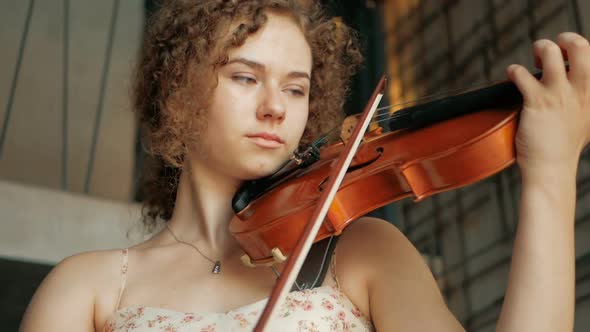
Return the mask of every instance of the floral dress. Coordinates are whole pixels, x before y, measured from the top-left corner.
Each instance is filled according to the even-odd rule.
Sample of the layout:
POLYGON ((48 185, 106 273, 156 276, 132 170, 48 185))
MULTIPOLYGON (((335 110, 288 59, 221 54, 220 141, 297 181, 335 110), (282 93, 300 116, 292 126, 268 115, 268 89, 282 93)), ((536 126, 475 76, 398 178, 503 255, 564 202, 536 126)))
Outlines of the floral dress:
MULTIPOLYGON (((267 326, 268 331, 318 332, 329 331, 374 331, 372 324, 348 298, 340 289, 334 273, 334 259, 329 270, 335 281, 335 286, 324 286, 289 293, 284 303, 279 306, 278 315, 267 326)), ((215 312, 187 313, 166 309, 137 305, 118 309, 107 319, 103 332, 119 332, 123 331, 144 332, 185 332, 252 331, 268 300, 264 299, 254 303, 224 312, 215 312)), ((128 265, 127 261, 128 249, 123 249, 122 280, 117 309, 124 289, 128 265)))

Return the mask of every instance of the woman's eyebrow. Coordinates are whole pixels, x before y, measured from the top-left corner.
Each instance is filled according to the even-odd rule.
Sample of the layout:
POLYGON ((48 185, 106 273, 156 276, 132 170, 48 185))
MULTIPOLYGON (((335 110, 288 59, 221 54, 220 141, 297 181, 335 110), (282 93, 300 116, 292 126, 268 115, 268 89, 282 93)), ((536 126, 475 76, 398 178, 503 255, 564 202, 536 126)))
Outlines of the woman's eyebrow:
MULTIPOLYGON (((228 61, 226 64, 227 65, 235 63, 241 63, 261 72, 265 72, 266 68, 264 64, 251 60, 241 57, 237 58, 235 58, 228 61)), ((309 81, 311 76, 307 73, 303 71, 292 71, 287 74, 288 77, 299 78, 299 77, 303 78, 307 78, 309 81)))
POLYGON ((258 62, 244 58, 240 57, 239 58, 235 58, 230 60, 225 64, 228 65, 235 63, 241 63, 260 71, 264 72, 266 67, 262 64, 258 62))

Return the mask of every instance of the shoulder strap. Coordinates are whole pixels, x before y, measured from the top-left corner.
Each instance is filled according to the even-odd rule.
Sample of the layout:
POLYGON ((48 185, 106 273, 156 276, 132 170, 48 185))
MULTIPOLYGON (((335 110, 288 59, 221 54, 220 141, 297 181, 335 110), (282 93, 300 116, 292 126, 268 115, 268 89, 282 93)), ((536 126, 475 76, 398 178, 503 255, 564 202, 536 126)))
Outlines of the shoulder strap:
POLYGON ((121 284, 119 293, 115 308, 115 311, 119 309, 120 302, 126 285, 127 274, 128 268, 128 248, 122 249, 121 275, 121 284))

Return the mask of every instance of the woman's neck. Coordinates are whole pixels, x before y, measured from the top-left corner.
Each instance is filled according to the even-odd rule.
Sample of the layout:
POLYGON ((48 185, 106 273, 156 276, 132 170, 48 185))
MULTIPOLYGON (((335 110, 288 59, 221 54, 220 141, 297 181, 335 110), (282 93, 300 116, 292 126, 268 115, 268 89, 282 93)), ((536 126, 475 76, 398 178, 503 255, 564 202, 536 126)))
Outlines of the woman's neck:
POLYGON ((224 257, 232 253, 238 248, 238 244, 229 232, 229 223, 234 214, 231 207, 231 200, 241 181, 228 177, 198 161, 186 162, 179 181, 175 206, 169 225, 181 240, 198 245, 200 249, 217 259, 224 257))

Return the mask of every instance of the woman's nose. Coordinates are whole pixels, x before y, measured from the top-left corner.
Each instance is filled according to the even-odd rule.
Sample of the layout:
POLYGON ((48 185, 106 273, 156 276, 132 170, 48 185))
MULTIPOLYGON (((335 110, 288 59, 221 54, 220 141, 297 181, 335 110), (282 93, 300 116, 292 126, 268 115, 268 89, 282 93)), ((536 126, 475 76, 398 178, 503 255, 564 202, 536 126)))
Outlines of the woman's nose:
POLYGON ((275 87, 267 87, 264 91, 263 98, 257 110, 257 118, 260 120, 276 120, 280 121, 284 120, 286 114, 286 110, 285 101, 282 96, 279 88, 275 87))

